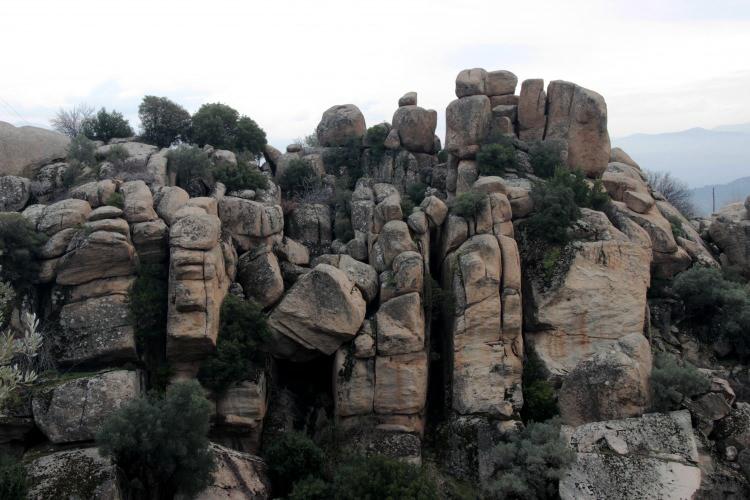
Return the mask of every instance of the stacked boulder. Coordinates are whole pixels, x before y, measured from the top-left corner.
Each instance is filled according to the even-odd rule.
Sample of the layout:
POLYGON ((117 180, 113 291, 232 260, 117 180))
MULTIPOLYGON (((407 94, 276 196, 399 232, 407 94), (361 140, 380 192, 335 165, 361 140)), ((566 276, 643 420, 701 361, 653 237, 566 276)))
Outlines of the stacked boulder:
POLYGON ((750 196, 742 203, 736 203, 728 205, 715 214, 708 229, 708 233, 712 241, 717 245, 721 252, 720 259, 723 266, 734 266, 744 274, 750 276, 750 196))

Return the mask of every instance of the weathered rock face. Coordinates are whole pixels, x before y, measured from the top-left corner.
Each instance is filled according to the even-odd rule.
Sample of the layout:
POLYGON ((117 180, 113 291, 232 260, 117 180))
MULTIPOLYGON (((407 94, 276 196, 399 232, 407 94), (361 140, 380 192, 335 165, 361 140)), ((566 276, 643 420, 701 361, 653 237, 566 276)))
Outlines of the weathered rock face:
MULTIPOLYGON (((359 290, 343 271, 326 264, 319 264, 310 272, 300 277, 269 316, 269 326, 276 334, 294 341, 299 347, 309 350, 316 350, 326 354, 332 354, 343 342, 352 338, 358 330, 364 319, 366 304, 359 290)), ((279 352, 278 355, 295 354, 279 352)))
POLYGON ((139 374, 135 371, 117 370, 71 380, 35 393, 32 404, 35 422, 51 442, 58 443, 93 440, 106 418, 127 402, 141 396, 142 388, 139 374))
POLYGON ((289 218, 288 235, 298 241, 313 249, 330 245, 332 238, 332 221, 329 206, 321 204, 300 204, 292 213, 289 218))
POLYGON ((446 150, 461 157, 466 156, 470 147, 479 145, 487 134, 491 118, 490 99, 485 95, 473 95, 452 101, 446 109, 446 150))
POLYGON ((339 146, 346 146, 352 141, 360 141, 364 135, 366 130, 366 126, 364 116, 357 106, 350 104, 334 106, 325 111, 319 124, 316 129, 319 144, 324 147, 339 146))
POLYGON ((545 112, 546 104, 546 93, 544 89, 544 80, 540 79, 532 79, 523 81, 521 89, 518 110, 519 134, 520 139, 526 141, 538 141, 543 139, 545 130, 546 120, 545 112))
POLYGON ((608 350, 597 352, 582 361, 566 376, 559 394, 558 403, 562 419, 565 424, 577 426, 584 423, 640 416, 649 405, 651 367, 652 363, 651 348, 647 339, 641 333, 632 333, 622 338, 608 350))
POLYGON ((567 140, 568 146, 568 166, 576 168, 580 168, 590 177, 599 177, 606 169, 610 156, 610 141, 607 129, 607 106, 601 95, 572 83, 563 81, 552 81, 548 88, 548 115, 545 139, 555 138, 567 140))
POLYGON ((437 112, 433 110, 426 110, 415 105, 400 106, 393 115, 393 129, 397 130, 399 135, 401 145, 405 148, 410 151, 426 153, 433 153, 435 130, 437 123, 437 112))
POLYGON ((225 254, 219 240, 221 223, 218 217, 205 213, 185 216, 177 221, 170 230, 169 302, 167 332, 167 358, 177 362, 187 362, 199 360, 214 348, 218 333, 220 307, 232 280, 227 273, 228 267, 225 262, 225 254))
POLYGON ((603 214, 584 209, 584 225, 587 219, 595 226, 600 226, 593 241, 574 242, 572 256, 563 258, 559 265, 569 264, 557 284, 545 289, 531 281, 526 297, 529 323, 526 338, 552 376, 565 376, 582 360, 595 352, 608 349, 622 337, 631 333, 642 333, 646 308, 646 294, 650 281, 650 251, 635 243, 609 223, 603 214))
POLYGON ((251 251, 240 256, 238 264, 238 281, 242 286, 246 296, 253 299, 264 308, 268 307, 276 303, 284 293, 284 282, 277 258, 271 251, 251 251))
POLYGON ((268 392, 265 372, 260 370, 255 380, 246 380, 234 384, 218 397, 216 404, 216 408, 218 427, 222 431, 220 441, 235 450, 253 453, 257 452, 260 446, 260 441, 263 424, 268 408, 268 392))
POLYGON ((236 197, 226 196, 219 201, 218 209, 223 228, 229 231, 235 244, 243 251, 250 250, 253 246, 270 242, 274 237, 279 236, 284 228, 284 222, 283 213, 279 205, 269 205, 236 197))
MULTIPOLYGON (((270 482, 267 476, 265 463, 258 457, 250 454, 237 451, 212 443, 210 448, 217 464, 217 468, 213 475, 213 483, 193 498, 197 500, 212 500, 220 498, 232 500, 252 499, 263 500, 270 498, 270 482)), ((177 496, 177 500, 185 500, 185 497, 177 496)))
POLYGON ((122 479, 116 466, 107 458, 102 457, 96 447, 91 447, 54 452, 34 459, 26 465, 29 489, 27 494, 29 498, 37 499, 58 498, 83 498, 95 500, 119 500, 126 497, 120 486, 122 479))
POLYGON ((128 235, 124 235, 120 232, 116 232, 104 230, 96 230, 97 225, 105 229, 116 229, 115 224, 128 233, 128 225, 123 219, 107 219, 88 223, 93 225, 82 230, 84 234, 89 230, 94 231, 87 235, 80 234, 68 244, 67 252, 60 260, 57 266, 57 283, 63 285, 76 285, 99 279, 133 275, 137 265, 136 253, 128 235))
POLYGON ((563 500, 594 498, 653 498, 676 499, 693 498, 701 483, 701 469, 697 466, 699 457, 688 411, 682 411, 666 414, 648 414, 643 417, 592 423, 567 430, 569 442, 576 453, 576 460, 560 481, 559 492, 563 500))
POLYGON ((144 181, 131 181, 123 184, 120 189, 124 197, 124 205, 123 210, 127 221, 133 223, 151 221, 158 218, 153 206, 153 195, 144 181))
POLYGON ((14 176, 0 176, 0 211, 21 211, 26 205, 30 196, 30 180, 25 178, 14 176))
POLYGON ((747 200, 744 205, 740 203, 730 204, 719 211, 713 218, 709 230, 710 237, 722 251, 721 259, 723 264, 737 266, 743 270, 746 274, 750 275, 750 210, 747 200))
POLYGON ((61 134, 49 130, 31 126, 17 127, 5 122, 0 122, 0 175, 21 175, 25 177, 31 177, 35 168, 66 156, 69 138, 61 134))

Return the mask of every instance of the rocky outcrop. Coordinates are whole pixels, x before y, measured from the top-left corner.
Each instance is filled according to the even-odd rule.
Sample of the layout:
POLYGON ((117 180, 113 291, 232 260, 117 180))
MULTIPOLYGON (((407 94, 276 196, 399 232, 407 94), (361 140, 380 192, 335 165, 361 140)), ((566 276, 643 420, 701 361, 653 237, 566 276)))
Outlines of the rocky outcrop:
POLYGON ((118 500, 127 497, 121 488, 123 479, 119 470, 108 458, 102 457, 96 447, 59 451, 43 455, 30 461, 26 466, 28 488, 27 497, 31 499, 70 498, 83 498, 95 500, 118 500))
POLYGON ((357 106, 350 104, 333 106, 324 112, 321 120, 316 129, 317 136, 319 144, 324 147, 337 146, 347 146, 353 141, 360 141, 364 135, 366 130, 366 126, 364 116, 357 106))
POLYGON ((0 211, 21 211, 26 205, 30 196, 30 180, 25 178, 14 176, 0 176, 0 211))
POLYGON ((559 395, 558 404, 563 422, 568 425, 578 426, 585 423, 640 416, 650 405, 650 382, 652 361, 651 348, 647 339, 640 333, 632 333, 621 338, 610 349, 597 352, 578 363, 572 371, 565 377, 559 395))
POLYGON ((559 490, 560 497, 564 500, 594 498, 652 498, 675 499, 693 498, 701 483, 701 470, 698 466, 699 457, 688 411, 681 411, 667 414, 648 414, 643 417, 592 423, 566 430, 567 438, 576 455, 575 461, 560 481, 559 490))
POLYGON ((713 242, 718 246, 722 253, 720 257, 722 264, 735 266, 750 276, 750 195, 744 203, 735 203, 726 206, 713 216, 708 232, 713 242))
POLYGON ((93 440, 107 417, 129 401, 142 396, 142 386, 140 375, 136 371, 116 370, 79 378, 63 382, 58 385, 43 388, 35 393, 32 404, 36 424, 50 441, 57 444, 93 440))
POLYGON ((0 175, 6 175, 32 177, 36 168, 66 156, 69 138, 61 134, 45 129, 29 126, 17 127, 5 122, 0 122, 0 175))
MULTIPOLYGON (((199 500, 211 500, 222 498, 233 500, 250 499, 264 500, 270 497, 270 482, 267 476, 265 463, 259 457, 246 453, 239 452, 216 444, 211 444, 210 449, 218 466, 213 474, 212 484, 192 498, 199 500)), ((178 496, 179 500, 185 500, 178 496)))

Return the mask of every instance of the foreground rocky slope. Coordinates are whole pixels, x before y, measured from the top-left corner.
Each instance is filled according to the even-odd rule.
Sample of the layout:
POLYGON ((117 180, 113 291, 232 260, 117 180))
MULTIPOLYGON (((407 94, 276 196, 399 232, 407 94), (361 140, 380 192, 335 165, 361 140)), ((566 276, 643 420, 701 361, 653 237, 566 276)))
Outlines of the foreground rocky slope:
MULTIPOLYGON (((111 412, 156 386, 153 357, 137 334, 139 320, 129 309, 131 290, 147 266, 157 266, 166 276, 167 309, 160 363, 169 367, 171 382, 194 378, 219 341, 222 304, 229 294, 261 305, 270 331, 262 350, 270 354, 252 379, 237 381, 226 392, 210 394, 214 407, 211 451, 219 461, 213 484, 198 498, 269 498, 272 494, 260 450, 281 433, 300 429, 319 439, 332 427, 345 447, 435 466, 442 475, 486 486, 495 479, 492 447, 521 426, 530 381, 548 383, 558 404, 565 440, 575 457, 559 481, 560 498, 741 498, 748 494, 746 473, 750 473, 750 413, 744 399, 747 368, 716 363, 664 314, 664 303, 648 294, 655 280, 669 280, 692 266, 732 266, 750 275, 750 201, 731 206, 702 224, 688 220, 648 185, 644 171, 621 150, 610 149, 605 100, 595 92, 565 81, 525 80, 520 86, 512 72, 464 69, 456 79, 456 100, 447 105, 445 149, 435 134, 437 113, 418 106, 416 92, 401 97, 391 122, 368 129, 361 111, 351 103, 326 109, 316 130, 317 145, 291 144, 284 153, 266 145, 263 163, 250 165, 270 181, 266 189, 229 191, 221 182, 200 194, 178 187, 176 173, 169 168, 168 151, 129 138, 98 145, 96 156, 105 160, 116 143, 128 153, 125 161, 102 161, 96 179, 66 189, 62 180, 67 164, 57 138, 46 138, 29 150, 14 132, 2 132, 0 210, 21 213, 46 240, 37 257, 39 267, 24 302, 41 317, 45 339, 60 374, 31 389, 15 406, 0 409, 0 445, 24 458, 34 498, 120 498, 128 495, 120 471, 95 449, 95 435, 111 412), (532 190, 541 180, 531 161, 538 143, 559 147, 561 164, 579 170, 612 201, 603 212, 586 207, 568 231, 570 242, 557 248, 536 248, 525 236, 529 218, 539 211, 532 190), (711 378, 711 388, 684 401, 681 411, 652 413, 652 354, 664 350, 698 362, 711 378), (514 162, 499 176, 483 172, 482 147, 502 140, 510 144, 514 162), (279 184, 300 159, 310 166, 319 180, 314 191, 283 193, 279 184), (331 201, 338 177, 349 172, 352 183, 347 217, 331 201), (476 200, 470 212, 458 208, 468 194, 476 200)), ((238 165, 234 152, 205 147, 212 161, 238 165)))

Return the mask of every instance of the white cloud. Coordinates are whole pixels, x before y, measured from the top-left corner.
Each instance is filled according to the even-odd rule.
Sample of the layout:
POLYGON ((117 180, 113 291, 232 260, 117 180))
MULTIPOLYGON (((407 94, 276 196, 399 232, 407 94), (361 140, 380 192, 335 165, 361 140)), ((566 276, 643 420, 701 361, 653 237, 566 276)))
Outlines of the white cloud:
MULTIPOLYGON (((109 87, 112 101, 94 103, 114 107, 134 118, 139 97, 147 93, 170 96, 194 112, 199 103, 220 100, 257 119, 277 146, 313 130, 323 110, 336 103, 353 102, 362 108, 370 124, 390 119, 399 96, 408 90, 418 90, 420 103, 442 113, 453 96, 453 80, 460 69, 473 66, 514 71, 520 78, 568 79, 602 93, 609 103, 610 131, 615 137, 638 131, 653 132, 750 120, 750 95, 745 91, 750 73, 750 17, 737 1, 712 2, 710 10, 701 2, 660 2, 657 9, 648 1, 606 2, 590 0, 518 2, 465 0, 461 2, 435 0, 358 2, 332 0, 255 2, 181 0, 120 2, 32 0, 4 0, 0 8, 0 34, 1 60, 0 95, 30 121, 45 122, 58 106, 105 98, 100 89, 109 87)), ((19 121, 0 104, 0 120, 19 121)))

